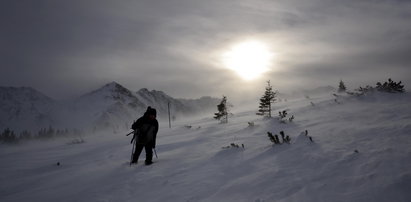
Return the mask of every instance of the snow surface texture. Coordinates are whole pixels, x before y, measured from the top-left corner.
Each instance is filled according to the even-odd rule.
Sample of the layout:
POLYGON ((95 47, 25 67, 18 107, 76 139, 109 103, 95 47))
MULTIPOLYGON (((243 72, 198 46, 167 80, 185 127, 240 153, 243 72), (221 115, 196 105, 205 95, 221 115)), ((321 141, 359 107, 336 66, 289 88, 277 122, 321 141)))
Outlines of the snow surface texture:
POLYGON ((338 97, 338 103, 330 96, 284 102, 274 105, 277 111, 288 109, 289 116, 294 115, 295 119, 290 123, 280 123, 277 118, 265 119, 256 116, 254 111, 238 113, 229 118, 229 124, 220 124, 211 118, 175 124, 171 130, 166 123, 161 123, 157 141, 157 149, 158 159, 154 158, 154 165, 144 166, 144 151, 138 164, 130 167, 128 163, 131 153, 130 136, 107 134, 87 136, 84 143, 61 139, 48 142, 16 146, 0 145, 0 202, 27 201, 117 201, 293 201, 326 201, 374 202, 387 201, 405 202, 411 200, 411 96, 407 94, 390 94, 378 93, 361 97, 338 97), (273 145, 267 136, 267 131, 278 134, 282 130, 291 137, 291 144, 273 145), (238 144, 241 148, 227 147, 232 143, 238 144), (249 126, 248 122, 254 122, 254 126, 249 126), (303 133, 308 129, 308 137, 303 133), (314 142, 309 141, 310 135, 314 142))

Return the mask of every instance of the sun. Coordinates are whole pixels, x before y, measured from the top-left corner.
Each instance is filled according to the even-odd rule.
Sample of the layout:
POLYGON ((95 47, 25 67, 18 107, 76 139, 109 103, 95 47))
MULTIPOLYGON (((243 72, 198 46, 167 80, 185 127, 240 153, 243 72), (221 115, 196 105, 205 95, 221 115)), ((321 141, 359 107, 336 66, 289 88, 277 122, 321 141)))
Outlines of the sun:
POLYGON ((223 53, 222 58, 223 63, 225 67, 234 71, 242 78, 249 81, 259 77, 259 76, 268 71, 270 66, 273 55, 270 50, 268 46, 264 43, 260 41, 256 40, 249 40, 234 45, 225 52, 223 53))

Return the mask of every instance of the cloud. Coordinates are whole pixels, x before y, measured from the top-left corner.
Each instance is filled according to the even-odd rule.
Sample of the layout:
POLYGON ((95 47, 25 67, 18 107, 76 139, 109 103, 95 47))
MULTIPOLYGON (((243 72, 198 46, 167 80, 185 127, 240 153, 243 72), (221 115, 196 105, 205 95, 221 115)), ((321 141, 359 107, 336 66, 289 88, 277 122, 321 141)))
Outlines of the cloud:
POLYGON ((411 85, 410 70, 411 60, 409 55, 411 44, 411 3, 407 1, 387 1, 379 0, 357 1, 353 0, 343 1, 312 0, 308 1, 270 1, 266 0, 216 1, 169 0, 159 1, 138 0, 120 1, 46 1, 1 1, 0 6, 0 24, 3 30, 0 34, 0 50, 1 56, 0 85, 25 85, 32 86, 54 97, 63 98, 82 93, 114 80, 136 90, 145 87, 152 89, 163 90, 176 97, 189 97, 209 94, 214 95, 229 94, 240 99, 245 92, 257 95, 258 90, 253 89, 264 85, 265 80, 270 79, 277 88, 286 90, 299 87, 332 84, 344 79, 356 85, 390 77, 404 80, 405 84, 411 85), (221 67, 218 63, 218 54, 227 47, 246 38, 258 38, 270 44, 274 52, 278 55, 271 73, 263 76, 260 81, 244 82, 233 73, 221 67))

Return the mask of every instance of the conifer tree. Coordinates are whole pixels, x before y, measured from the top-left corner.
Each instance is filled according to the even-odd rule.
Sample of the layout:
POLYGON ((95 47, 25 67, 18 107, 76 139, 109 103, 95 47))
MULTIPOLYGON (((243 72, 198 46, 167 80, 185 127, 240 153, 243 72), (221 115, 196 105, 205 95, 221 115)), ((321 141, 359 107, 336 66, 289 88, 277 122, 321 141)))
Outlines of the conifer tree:
POLYGON ((264 95, 260 98, 260 104, 258 112, 255 114, 263 116, 272 117, 271 114, 271 104, 275 102, 276 100, 276 96, 277 92, 274 92, 270 83, 270 81, 267 81, 267 85, 265 89, 264 95))
POLYGON ((346 91, 346 87, 343 81, 341 80, 340 80, 338 92, 345 92, 346 91))
POLYGON ((228 110, 227 101, 227 97, 223 95, 223 97, 220 103, 220 104, 217 105, 218 112, 213 115, 215 115, 214 118, 221 121, 221 123, 228 123, 228 110))

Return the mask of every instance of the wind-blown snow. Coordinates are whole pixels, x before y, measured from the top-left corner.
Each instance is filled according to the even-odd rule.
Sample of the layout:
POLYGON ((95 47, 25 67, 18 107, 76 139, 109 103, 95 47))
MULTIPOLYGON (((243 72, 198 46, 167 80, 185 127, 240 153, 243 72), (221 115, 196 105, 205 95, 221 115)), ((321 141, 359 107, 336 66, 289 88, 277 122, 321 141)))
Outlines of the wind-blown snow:
POLYGON ((191 100, 175 99, 163 92, 154 90, 150 91, 144 88, 135 93, 116 82, 111 82, 91 92, 74 99, 63 101, 56 101, 31 88, 0 87, 0 131, 9 128, 17 133, 26 130, 35 133, 42 128, 69 129, 74 129, 84 131, 107 130, 116 131, 128 129, 134 120, 144 112, 149 105, 157 109, 157 116, 160 118, 168 117, 168 105, 170 105, 170 110, 174 119, 180 119, 198 114, 206 111, 210 113, 219 101, 217 98, 203 97, 199 99, 191 100))
POLYGON ((330 96, 276 103, 274 112, 287 109, 289 116, 294 115, 296 119, 291 123, 279 123, 278 118, 264 119, 256 116, 254 111, 245 111, 230 117, 228 124, 220 124, 211 118, 175 123, 170 130, 167 123, 161 123, 157 141, 158 158, 152 166, 143 166, 144 151, 137 166, 128 166, 131 150, 130 137, 126 137, 122 134, 104 134, 85 137, 85 144, 66 144, 69 140, 13 146, 0 145, 0 201, 185 201, 352 201, 391 201, 402 202, 411 201, 411 96, 407 94, 391 94, 377 93, 363 97, 338 97, 339 104, 330 96), (291 144, 272 145, 267 136, 267 130, 277 134, 282 130, 292 138, 291 144), (245 148, 222 148, 231 144, 244 144, 245 148), (306 130, 313 139, 313 143, 302 132, 306 130), (255 122, 254 127, 249 127, 247 122, 255 122))

